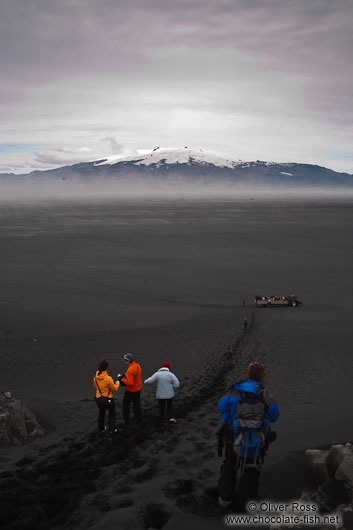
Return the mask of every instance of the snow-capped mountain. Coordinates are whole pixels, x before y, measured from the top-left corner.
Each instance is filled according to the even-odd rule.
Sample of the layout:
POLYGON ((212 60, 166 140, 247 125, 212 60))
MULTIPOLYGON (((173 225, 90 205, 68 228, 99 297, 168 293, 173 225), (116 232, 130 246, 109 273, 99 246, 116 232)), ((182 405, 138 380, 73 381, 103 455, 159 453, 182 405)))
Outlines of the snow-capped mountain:
POLYGON ((188 147, 180 148, 163 148, 158 147, 143 155, 136 155, 124 158, 124 160, 116 156, 109 157, 103 161, 93 162, 97 165, 107 165, 118 164, 123 162, 133 164, 137 166, 155 166, 159 168, 164 165, 185 164, 189 164, 212 165, 216 167, 223 168, 225 167, 232 168, 238 163, 233 160, 229 159, 217 153, 210 152, 206 152, 201 149, 197 150, 189 149, 188 147))
POLYGON ((151 181, 151 187, 156 181, 166 183, 175 180, 184 184, 191 183, 201 186, 205 183, 233 183, 243 186, 275 187, 282 186, 296 187, 301 186, 333 187, 342 186, 353 188, 353 175, 345 173, 339 173, 320 166, 307 164, 266 162, 258 160, 254 162, 247 162, 232 159, 224 155, 199 149, 179 148, 163 148, 157 147, 151 151, 129 157, 114 156, 62 167, 46 171, 35 171, 27 175, 0 175, 1 180, 25 181, 43 179, 57 180, 61 179, 69 182, 77 179, 90 181, 100 179, 108 179, 115 182, 128 182, 133 180, 136 186, 141 180, 145 183, 151 181))

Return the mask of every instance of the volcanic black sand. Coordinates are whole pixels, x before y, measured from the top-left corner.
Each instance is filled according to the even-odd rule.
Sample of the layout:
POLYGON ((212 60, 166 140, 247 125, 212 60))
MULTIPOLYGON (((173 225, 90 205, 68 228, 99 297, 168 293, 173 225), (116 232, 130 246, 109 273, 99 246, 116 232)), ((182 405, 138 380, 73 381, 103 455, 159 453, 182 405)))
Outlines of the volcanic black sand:
POLYGON ((1 203, 0 322, 0 390, 8 390, 36 411, 49 430, 47 437, 21 447, 0 448, 0 520, 4 529, 166 529, 223 528, 224 513, 217 506, 216 488, 221 461, 217 456, 217 440, 214 433, 220 418, 215 406, 231 382, 244 375, 249 361, 263 361, 267 369, 267 386, 276 394, 282 415, 276 426, 278 440, 270 447, 261 478, 260 498, 296 499, 303 486, 303 454, 306 448, 353 440, 352 269, 353 214, 351 197, 339 200, 286 199, 266 200, 255 199, 204 201, 198 200, 49 202, 1 203), (122 355, 131 351, 141 363, 145 379, 167 360, 182 383, 175 400, 176 425, 158 425, 154 386, 142 388, 143 426, 124 427, 121 417, 122 389, 116 395, 118 433, 113 436, 97 436, 97 410, 93 398, 92 380, 98 359, 108 358, 111 376, 124 370, 122 355), (294 294, 303 299, 303 307, 262 309, 252 306, 254 294, 294 294), (224 354, 229 345, 233 350, 232 368, 227 369, 224 354), (242 323, 247 314, 250 324, 244 334, 242 323))

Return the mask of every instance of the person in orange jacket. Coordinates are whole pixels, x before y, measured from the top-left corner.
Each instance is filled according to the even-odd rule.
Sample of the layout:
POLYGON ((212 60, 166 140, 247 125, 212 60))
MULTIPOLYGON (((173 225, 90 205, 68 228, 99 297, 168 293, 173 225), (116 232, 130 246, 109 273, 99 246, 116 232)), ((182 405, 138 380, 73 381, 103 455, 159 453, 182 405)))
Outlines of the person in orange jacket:
POLYGON ((142 381, 141 368, 139 364, 135 362, 134 357, 131 353, 124 354, 124 361, 128 366, 127 373, 119 378, 122 385, 125 386, 125 390, 122 407, 123 417, 126 425, 130 424, 130 405, 132 401, 136 423, 140 423, 141 419, 140 393, 142 386, 142 381))
POLYGON ((114 382, 111 376, 109 376, 107 371, 108 365, 108 361, 104 360, 99 363, 97 372, 93 380, 93 385, 96 390, 96 402, 99 410, 98 425, 99 432, 104 432, 105 428, 105 413, 108 409, 108 428, 110 433, 115 432, 115 406, 113 396, 113 392, 117 391, 120 385, 118 381, 114 382))

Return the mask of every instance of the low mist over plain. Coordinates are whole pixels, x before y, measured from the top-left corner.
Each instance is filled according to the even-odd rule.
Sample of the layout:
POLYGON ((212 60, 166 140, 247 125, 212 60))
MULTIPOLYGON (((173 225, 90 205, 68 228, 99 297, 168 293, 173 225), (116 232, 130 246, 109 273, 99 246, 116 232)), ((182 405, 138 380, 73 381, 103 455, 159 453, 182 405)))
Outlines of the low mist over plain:
POLYGON ((2 198, 59 196, 63 198, 104 196, 121 197, 180 197, 185 196, 202 197, 241 196, 251 191, 269 196, 274 193, 319 195, 321 193, 338 195, 353 190, 353 175, 337 172, 320 166, 307 164, 266 162, 267 161, 245 162, 228 158, 218 153, 185 148, 156 148, 144 154, 127 157, 110 157, 90 162, 61 167, 47 171, 36 171, 23 175, 0 175, 0 192, 2 198))

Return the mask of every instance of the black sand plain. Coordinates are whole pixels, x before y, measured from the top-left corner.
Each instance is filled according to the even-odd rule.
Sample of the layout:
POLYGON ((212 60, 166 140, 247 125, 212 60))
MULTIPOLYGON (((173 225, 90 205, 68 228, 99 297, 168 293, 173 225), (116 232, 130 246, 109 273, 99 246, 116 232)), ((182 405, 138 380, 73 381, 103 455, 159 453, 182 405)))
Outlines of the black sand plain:
POLYGON ((344 198, 230 198, 221 200, 165 199, 10 202, 1 203, 0 323, 0 390, 9 390, 35 410, 50 431, 46 437, 21 447, 0 448, 0 518, 3 529, 165 529, 224 528, 224 513, 217 507, 216 490, 221 459, 217 458, 217 440, 214 433, 220 418, 215 405, 231 383, 244 375, 249 361, 261 360, 267 367, 267 385, 277 396, 281 415, 276 427, 278 439, 269 449, 261 479, 260 498, 285 499, 297 498, 303 486, 303 451, 353 439, 352 375, 353 371, 352 334, 353 198, 348 195, 344 198), (182 383, 175 400, 177 424, 160 426, 156 421, 157 410, 153 386, 142 390, 144 425, 124 428, 121 415, 122 389, 116 395, 118 434, 101 438, 96 432, 97 411, 93 399, 92 380, 98 359, 107 358, 113 376, 124 369, 122 355, 129 351, 137 357, 146 379, 167 360, 182 383), (303 301, 303 308, 257 308, 252 305, 254 294, 287 294, 296 293, 303 301), (233 352, 232 368, 227 370, 224 353, 229 345, 233 352), (241 323, 247 314, 250 324, 245 334, 241 323))

